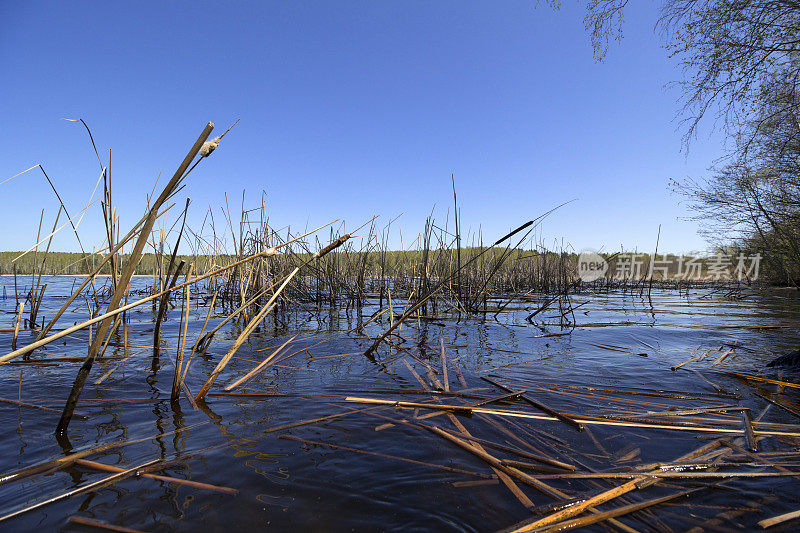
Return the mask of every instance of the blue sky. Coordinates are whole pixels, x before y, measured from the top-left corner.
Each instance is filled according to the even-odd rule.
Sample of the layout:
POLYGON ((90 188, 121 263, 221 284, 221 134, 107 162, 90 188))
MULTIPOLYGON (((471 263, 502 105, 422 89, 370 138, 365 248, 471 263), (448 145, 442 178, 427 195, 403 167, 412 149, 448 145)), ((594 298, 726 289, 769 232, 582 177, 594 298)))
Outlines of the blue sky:
MULTIPOLYGON (((685 154, 676 120, 678 94, 663 87, 681 76, 653 31, 658 5, 635 1, 627 13, 622 43, 612 46, 605 62, 596 64, 583 24, 583 6, 567 0, 559 12, 531 2, 370 1, 314 2, 196 2, 104 3, 6 2, 0 5, 0 70, 4 75, 2 110, 5 133, 0 149, 0 181, 41 162, 73 213, 86 204, 98 174, 98 165, 82 127, 61 119, 82 117, 90 126, 101 151, 113 150, 112 180, 123 231, 139 217, 158 173, 170 176, 207 121, 215 122, 219 133, 239 117, 241 121, 191 179, 185 193, 192 198, 191 219, 198 223, 211 205, 219 222, 226 191, 237 210, 246 189, 248 207, 257 207, 264 188, 272 225, 299 229, 343 217, 351 228, 378 214, 384 222, 398 215, 405 245, 419 232, 432 207, 442 222, 452 201, 450 175, 455 175, 464 226, 491 239, 567 200, 577 200, 549 217, 540 231, 543 242, 582 248, 651 250, 661 223, 661 249, 678 252, 706 248, 695 222, 680 220, 689 214, 668 189, 668 178, 702 177, 723 146, 707 126, 685 154)), ((58 206, 40 174, 28 173, 0 186, 5 202, 1 249, 24 249, 33 244, 42 207, 50 227, 58 206)), ((85 244, 99 244, 103 239, 98 204, 79 228, 85 244)), ((64 231, 52 247, 74 251, 75 239, 64 231)))

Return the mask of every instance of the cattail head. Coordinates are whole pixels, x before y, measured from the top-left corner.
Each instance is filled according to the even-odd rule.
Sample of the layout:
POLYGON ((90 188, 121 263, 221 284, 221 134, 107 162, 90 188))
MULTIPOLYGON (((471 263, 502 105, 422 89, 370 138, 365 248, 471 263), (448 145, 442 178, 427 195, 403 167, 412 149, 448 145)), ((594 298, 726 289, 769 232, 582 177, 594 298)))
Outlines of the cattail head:
POLYGON ((218 147, 222 137, 216 137, 210 141, 205 142, 202 146, 199 152, 201 157, 207 157, 218 147))

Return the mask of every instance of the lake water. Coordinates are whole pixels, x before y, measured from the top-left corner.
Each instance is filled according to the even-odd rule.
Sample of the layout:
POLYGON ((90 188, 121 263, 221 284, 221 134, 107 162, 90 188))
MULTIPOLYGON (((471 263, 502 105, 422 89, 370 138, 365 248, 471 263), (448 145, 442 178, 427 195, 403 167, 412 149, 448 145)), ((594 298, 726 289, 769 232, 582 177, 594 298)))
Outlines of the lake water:
MULTIPOLYGON (((302 310, 271 320, 245 342, 197 410, 182 395, 178 406, 169 403, 181 308, 177 299, 164 324, 158 364, 153 365, 153 309, 148 303, 129 314, 127 352, 121 337, 112 339, 104 360, 96 362, 75 412, 87 418, 73 420, 69 428, 70 451, 52 435, 80 363, 58 359, 86 355, 88 331, 81 331, 35 352, 33 360, 52 360, 47 364, 16 363, 0 366, 0 398, 16 400, 21 389, 21 401, 54 410, 0 403, 0 473, 7 473, 77 451, 120 440, 136 441, 85 458, 126 469, 154 459, 173 461, 156 474, 237 489, 235 495, 145 478, 129 478, 99 490, 60 501, 0 523, 2 530, 79 530, 71 516, 147 531, 284 529, 315 531, 430 530, 485 531, 502 529, 533 515, 482 460, 416 425, 386 423, 414 417, 415 411, 343 401, 346 395, 427 403, 431 400, 405 362, 430 386, 443 380, 440 343, 446 344, 449 390, 486 398, 506 393, 480 378, 485 376, 528 394, 559 412, 591 416, 737 405, 747 407, 761 423, 798 424, 796 416, 764 399, 776 385, 738 380, 727 371, 793 381, 792 374, 764 367, 773 356, 797 348, 799 311, 796 291, 746 291, 735 296, 700 288, 690 293, 654 289, 651 300, 623 291, 575 294, 574 328, 562 331, 557 311, 540 312, 534 325, 523 320, 538 304, 533 300, 515 302, 496 317, 446 316, 409 321, 400 332, 403 352, 384 346, 372 359, 363 355, 371 340, 352 331, 378 309, 374 306, 337 314, 302 310), (296 396, 224 396, 218 394, 296 334, 283 354, 295 353, 233 390, 238 393, 279 393, 296 396), (332 415, 344 415, 283 430, 281 426, 332 415), (672 371, 670 367, 709 351, 705 359, 672 371), (737 348, 718 365, 713 364, 733 345, 737 348)), ((605 471, 674 459, 707 443, 717 434, 666 429, 594 425, 582 433, 558 421, 474 415, 456 418, 475 437, 578 465, 581 472, 605 471)), ((715 523, 721 529, 751 528, 760 519, 800 508, 800 481, 791 477, 738 479, 620 520, 636 530, 685 530, 733 508, 735 517, 715 523)), ((111 475, 77 465, 0 485, 1 515, 67 492, 111 475)), ((205 357, 195 356, 185 383, 195 393, 240 332, 241 324, 230 324, 216 336, 205 357)), ((0 301, 2 352, 9 352, 16 313, 12 278, 2 277, 6 298, 0 301)), ((49 278, 41 313, 47 320, 71 292, 74 278, 49 278)), ((627 480, 544 480, 571 496, 593 494, 627 480)), ((659 497, 691 485, 670 481, 626 495, 624 503, 659 497)), ((800 439, 785 436, 762 439, 761 453, 797 451, 800 439)), ((192 302, 187 345, 193 344, 209 310, 192 302)), ((77 300, 58 325, 63 328, 89 317, 85 301, 77 300)), ((538 507, 556 503, 553 498, 519 482, 526 496, 538 507)), ((363 330, 372 339, 389 327, 387 312, 363 330)), ((434 403, 464 404, 475 399, 439 394, 434 403)), ((419 421, 456 431, 447 415, 419 421)), ((795 391, 787 389, 775 397, 789 407, 797 404, 795 391)), ((495 407, 542 413, 519 402, 495 407)), ((22 330, 19 345, 32 341, 37 332, 22 330)), ((486 450, 500 457, 527 460, 487 446, 486 450)), ((151 280, 136 277, 133 287, 144 288, 151 280)), ((26 293, 31 278, 24 278, 18 293, 26 293)), ((223 318, 222 312, 209 320, 209 329, 223 318)), ((797 458, 774 455, 788 465, 797 458)))

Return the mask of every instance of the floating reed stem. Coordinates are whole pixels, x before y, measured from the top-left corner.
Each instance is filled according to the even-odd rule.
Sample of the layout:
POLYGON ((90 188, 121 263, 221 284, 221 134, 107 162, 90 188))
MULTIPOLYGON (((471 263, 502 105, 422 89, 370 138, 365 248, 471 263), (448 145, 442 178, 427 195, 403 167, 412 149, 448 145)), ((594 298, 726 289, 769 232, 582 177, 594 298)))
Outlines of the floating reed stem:
POLYGON ((286 341, 254 368, 244 376, 232 384, 222 389, 226 392, 230 391, 259 373, 264 368, 273 362, 276 356, 290 343, 300 334, 296 334, 286 341))
MULTIPOLYGON (((520 397, 525 401, 534 407, 565 423, 570 426, 579 431, 583 431, 583 426, 578 422, 568 416, 558 412, 550 408, 539 401, 532 398, 524 394, 520 394, 520 397)), ((510 392, 515 392, 511 388, 497 382, 487 377, 483 376, 480 378, 488 382, 497 387, 510 392)))
POLYGON ((800 510, 797 510, 783 514, 759 521, 758 525, 765 529, 784 522, 800 518, 800 510))
MULTIPOLYGON (((447 365, 444 342, 443 338, 440 338, 441 355, 442 371, 442 380, 444 387, 444 392, 450 392, 447 365)), ((459 254, 459 263, 460 261, 460 252, 459 254)))
POLYGON ((548 485, 513 467, 504 465, 502 461, 480 449, 466 442, 435 426, 424 426, 436 434, 441 436, 465 450, 479 457, 496 468, 515 478, 524 482, 538 489, 542 492, 554 498, 567 498, 566 494, 548 485))
POLYGON ((700 488, 682 491, 669 495, 645 501, 627 505, 611 510, 599 512, 590 516, 574 519, 558 523, 543 531, 547 533, 552 533, 563 531, 580 527, 584 527, 617 517, 625 515, 687 496, 703 489, 700 488))
POLYGON ((434 468, 456 473, 466 474, 484 478, 490 478, 491 476, 483 473, 426 462, 382 453, 348 447, 325 442, 303 439, 287 435, 281 435, 279 439, 293 441, 344 450, 362 454, 376 456, 434 468))
MULTIPOLYGON (((466 414, 475 413, 489 414, 504 417, 558 421, 556 417, 513 411, 475 407, 423 403, 360 397, 353 397, 347 396, 344 400, 348 402, 393 406, 398 408, 415 409, 428 409, 458 412, 466 414)), ((666 429, 683 431, 728 434, 742 436, 743 432, 741 429, 736 429, 706 426, 689 426, 660 423, 629 422, 599 419, 590 417, 574 416, 573 418, 579 423, 589 425, 602 425, 622 427, 632 427, 658 429, 666 429)), ((772 431, 764 429, 754 431, 754 435, 800 437, 800 431, 772 431)))
POLYGON ((71 516, 68 522, 80 525, 110 531, 117 533, 144 533, 143 531, 126 527, 119 526, 83 517, 71 516))
POLYGON ((0 516, 0 522, 2 522, 28 512, 33 511, 50 504, 81 494, 94 491, 132 476, 137 475, 143 470, 160 463, 161 459, 155 459, 144 463, 135 467, 125 470, 84 486, 37 503, 19 510, 0 516))
MULTIPOLYGON (((150 479, 187 486, 203 490, 207 490, 221 493, 235 495, 239 493, 237 489, 172 477, 146 473, 141 476, 150 479)), ((126 471, 125 469, 93 461, 82 459, 76 459, 75 464, 96 470, 101 471, 118 473, 126 471)))
MULTIPOLYGON (((639 476, 623 484, 595 495, 587 499, 579 501, 573 505, 514 529, 514 533, 522 533, 558 523, 573 517, 589 509, 619 497, 629 492, 658 483, 659 478, 649 478, 645 476, 639 476)), ((721 441, 715 441, 676 459, 676 462, 690 459, 706 453, 719 447, 721 441)))

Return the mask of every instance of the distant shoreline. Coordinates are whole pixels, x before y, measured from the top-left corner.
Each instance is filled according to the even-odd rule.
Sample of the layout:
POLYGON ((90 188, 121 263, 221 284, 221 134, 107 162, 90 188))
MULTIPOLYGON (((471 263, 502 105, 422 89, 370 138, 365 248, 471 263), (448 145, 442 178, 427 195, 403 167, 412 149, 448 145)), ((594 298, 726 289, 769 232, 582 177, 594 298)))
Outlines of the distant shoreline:
MULTIPOLYGON (((89 273, 78 273, 74 274, 42 274, 42 277, 84 277, 89 275, 89 273)), ((35 273, 25 273, 23 274, 19 273, 15 276, 20 277, 39 276, 35 273)), ((133 277, 153 277, 153 274, 134 274, 133 277)), ((110 274, 97 274, 93 277, 111 277, 110 274)), ((0 274, 0 277, 14 277, 14 274, 0 274)))

